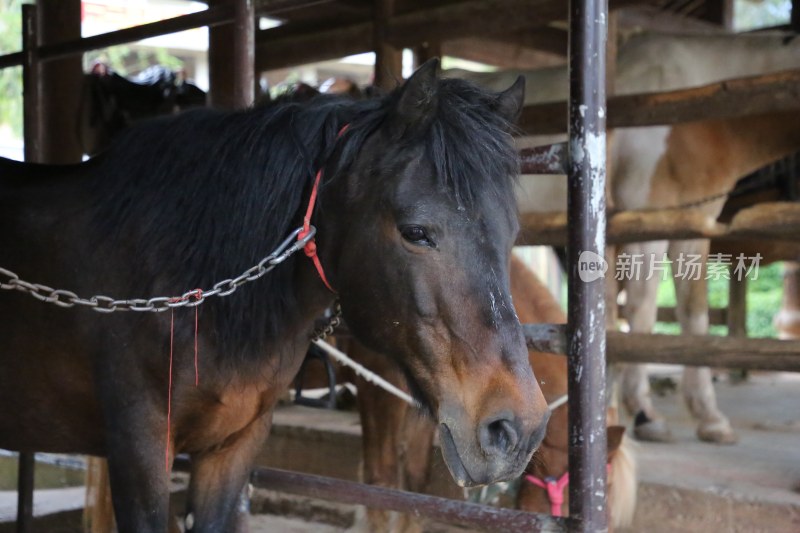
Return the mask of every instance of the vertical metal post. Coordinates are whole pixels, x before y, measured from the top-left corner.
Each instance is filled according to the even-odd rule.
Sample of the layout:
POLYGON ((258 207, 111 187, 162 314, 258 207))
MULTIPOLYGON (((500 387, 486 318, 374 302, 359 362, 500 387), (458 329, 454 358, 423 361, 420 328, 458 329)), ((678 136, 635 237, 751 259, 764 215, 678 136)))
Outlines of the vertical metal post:
POLYGON ((16 530, 17 533, 29 533, 33 531, 33 504, 35 457, 33 452, 20 452, 18 459, 18 487, 17 485, 18 496, 16 530))
MULTIPOLYGON (((41 161, 41 94, 39 78, 37 12, 36 5, 23 4, 22 9, 23 93, 24 156, 26 161, 41 161)), ((28 533, 32 531, 33 519, 33 504, 35 457, 33 452, 20 452, 18 459, 18 495, 16 533, 28 533)))
POLYGON ((570 0, 569 71, 570 75, 568 205, 569 300, 568 309, 568 369, 570 464, 569 515, 578 521, 580 531, 607 532, 606 489, 605 313, 604 282, 597 269, 602 262, 605 249, 605 171, 606 157, 605 116, 606 107, 605 86, 605 49, 607 34, 608 0, 570 0))

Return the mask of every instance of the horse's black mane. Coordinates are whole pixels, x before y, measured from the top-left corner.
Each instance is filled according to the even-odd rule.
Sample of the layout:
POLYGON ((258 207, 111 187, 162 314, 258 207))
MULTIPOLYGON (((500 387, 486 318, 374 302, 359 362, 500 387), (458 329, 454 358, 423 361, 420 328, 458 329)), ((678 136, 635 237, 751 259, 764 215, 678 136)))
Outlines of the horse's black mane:
MULTIPOLYGON (((379 99, 357 101, 347 98, 322 96, 303 103, 285 101, 239 112, 198 110, 136 126, 119 137, 95 173, 94 186, 101 202, 95 213, 103 248, 124 246, 132 253, 130 279, 137 281, 123 297, 179 294, 195 288, 210 288, 214 282, 236 276, 275 248, 300 223, 315 172, 324 165, 326 181, 349 169, 367 139, 391 118, 400 95, 398 89, 379 99), (345 136, 336 139, 343 124, 350 124, 345 136)), ((426 155, 444 186, 465 206, 486 193, 503 195, 511 201, 512 181, 518 170, 517 155, 508 138, 510 127, 492 108, 496 97, 463 80, 439 80, 438 104, 425 128, 398 142, 410 145, 424 144, 426 155)), ((292 261, 307 261, 300 253, 257 282, 241 288, 232 296, 211 299, 201 308, 213 314, 217 345, 225 357, 257 357, 270 339, 280 338, 281 330, 298 316, 292 285, 292 261)))

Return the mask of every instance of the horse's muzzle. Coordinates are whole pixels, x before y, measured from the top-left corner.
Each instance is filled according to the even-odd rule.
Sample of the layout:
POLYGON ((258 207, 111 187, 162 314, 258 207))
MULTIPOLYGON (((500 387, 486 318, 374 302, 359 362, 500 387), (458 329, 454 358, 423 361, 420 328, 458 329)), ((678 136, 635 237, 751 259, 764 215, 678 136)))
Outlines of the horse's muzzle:
POLYGON ((458 418, 464 421, 466 417, 457 417, 458 408, 452 409, 440 409, 440 443, 444 459, 454 479, 459 486, 469 487, 510 480, 521 475, 544 436, 550 412, 545 414, 533 430, 525 431, 523 423, 516 417, 509 413, 496 414, 481 421, 476 428, 470 428, 458 423, 458 418))

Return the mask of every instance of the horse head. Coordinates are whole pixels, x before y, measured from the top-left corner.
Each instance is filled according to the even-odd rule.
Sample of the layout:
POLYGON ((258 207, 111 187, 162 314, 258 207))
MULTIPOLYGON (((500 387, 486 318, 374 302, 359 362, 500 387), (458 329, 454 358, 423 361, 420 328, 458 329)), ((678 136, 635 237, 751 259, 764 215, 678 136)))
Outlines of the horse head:
POLYGON ((358 146, 356 155, 325 184, 320 207, 320 253, 333 287, 339 292, 343 315, 355 336, 373 350, 388 354, 400 365, 417 400, 439 423, 444 458, 456 482, 463 486, 475 486, 518 476, 541 441, 547 422, 547 406, 528 362, 526 344, 510 297, 508 268, 510 252, 518 230, 513 187, 519 164, 509 131, 523 104, 524 84, 521 79, 503 93, 488 93, 465 81, 438 79, 438 60, 426 63, 404 85, 380 100, 381 112, 354 116, 339 142, 340 160, 347 160, 348 145, 358 146))

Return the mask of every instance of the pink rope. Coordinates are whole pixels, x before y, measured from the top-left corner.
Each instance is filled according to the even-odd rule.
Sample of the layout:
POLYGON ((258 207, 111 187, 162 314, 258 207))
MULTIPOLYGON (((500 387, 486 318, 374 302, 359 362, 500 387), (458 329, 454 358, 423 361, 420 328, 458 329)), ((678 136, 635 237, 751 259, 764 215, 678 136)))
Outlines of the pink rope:
MULTIPOLYGON (((526 474, 524 479, 533 484, 546 490, 551 507, 551 515, 557 517, 562 517, 561 509, 564 502, 564 491, 569 483, 569 472, 565 472, 560 478, 548 477, 542 479, 530 474, 526 474)), ((607 474, 611 469, 610 462, 607 466, 607 474)))

